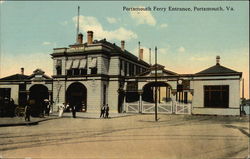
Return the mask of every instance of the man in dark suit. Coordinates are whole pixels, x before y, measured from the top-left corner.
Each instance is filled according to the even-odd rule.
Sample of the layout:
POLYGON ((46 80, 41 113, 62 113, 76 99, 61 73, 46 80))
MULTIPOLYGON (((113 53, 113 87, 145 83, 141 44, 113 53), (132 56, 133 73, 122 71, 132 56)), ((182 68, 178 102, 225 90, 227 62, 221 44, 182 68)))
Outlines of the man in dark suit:
POLYGON ((108 103, 105 108, 105 118, 108 118, 109 116, 109 108, 108 103))
POLYGON ((101 111, 100 118, 103 117, 104 117, 105 112, 105 108, 106 108, 104 104, 101 108, 101 111))

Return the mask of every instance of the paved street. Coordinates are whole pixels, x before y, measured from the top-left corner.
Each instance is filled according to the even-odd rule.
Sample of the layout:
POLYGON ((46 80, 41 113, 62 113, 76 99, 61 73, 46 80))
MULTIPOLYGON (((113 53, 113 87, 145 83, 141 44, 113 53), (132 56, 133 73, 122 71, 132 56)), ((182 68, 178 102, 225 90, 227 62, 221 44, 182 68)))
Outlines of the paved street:
POLYGON ((120 159, 126 158, 127 159, 182 159, 233 158, 246 158, 248 155, 249 129, 249 124, 247 118, 233 117, 201 116, 167 115, 159 115, 160 120, 154 123, 154 115, 134 115, 117 118, 106 119, 64 118, 45 121, 33 126, 4 127, 0 127, 0 158, 22 158, 26 157, 35 158, 69 158, 94 159, 98 158, 105 159, 115 158, 120 159))

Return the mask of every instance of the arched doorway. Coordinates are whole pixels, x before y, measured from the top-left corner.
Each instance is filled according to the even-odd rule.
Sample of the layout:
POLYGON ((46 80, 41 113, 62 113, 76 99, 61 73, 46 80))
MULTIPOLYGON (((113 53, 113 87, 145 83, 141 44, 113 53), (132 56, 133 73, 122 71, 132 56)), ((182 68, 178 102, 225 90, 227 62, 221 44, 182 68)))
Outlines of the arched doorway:
POLYGON ((76 106, 76 111, 79 112, 86 112, 87 110, 87 91, 86 87, 82 84, 78 82, 74 82, 76 83, 72 83, 67 89, 66 94, 66 103, 67 103, 71 106, 69 107, 76 106))
POLYGON ((39 115, 43 114, 43 112, 45 109, 45 104, 44 100, 47 99, 49 99, 49 95, 48 88, 46 86, 39 84, 35 84, 37 85, 33 85, 29 90, 30 91, 29 98, 29 103, 31 106, 31 115, 34 116, 41 116, 39 115))
POLYGON ((160 82, 154 83, 156 82, 151 82, 147 84, 143 87, 143 89, 142 100, 148 102, 155 102, 155 89, 157 89, 157 99, 158 103, 165 102, 167 102, 171 100, 171 86, 168 84, 164 82, 160 82))

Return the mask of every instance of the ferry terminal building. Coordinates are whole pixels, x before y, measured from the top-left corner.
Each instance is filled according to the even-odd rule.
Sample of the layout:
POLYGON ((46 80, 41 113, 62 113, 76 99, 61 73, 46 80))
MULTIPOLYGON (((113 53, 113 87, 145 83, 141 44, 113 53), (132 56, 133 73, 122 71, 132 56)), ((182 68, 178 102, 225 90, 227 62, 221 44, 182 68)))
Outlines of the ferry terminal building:
POLYGON ((32 75, 25 75, 22 69, 21 74, 17 74, 6 77, 0 79, 0 98, 13 98, 16 105, 25 105, 30 99, 34 117, 38 114, 41 109, 41 104, 45 99, 52 100, 54 103, 52 108, 55 113, 58 109, 56 103, 69 103, 69 105, 77 105, 77 112, 100 112, 100 109, 103 104, 108 104, 111 112, 122 113, 153 113, 155 110, 154 104, 156 99, 158 103, 157 111, 160 113, 171 114, 200 114, 223 115, 240 115, 240 84, 242 73, 230 69, 220 64, 220 57, 216 57, 215 65, 194 74, 180 74, 166 69, 161 64, 151 65, 143 60, 143 49, 139 49, 139 57, 137 57, 125 49, 125 41, 121 41, 121 46, 109 42, 105 39, 99 40, 93 40, 93 31, 87 31, 87 42, 83 43, 83 35, 79 33, 75 44, 62 48, 54 48, 53 52, 51 55, 53 62, 53 73, 52 77, 47 76, 44 71, 40 69, 36 69, 32 75), (157 74, 157 81, 155 84, 155 71, 157 74), (158 92, 155 100, 155 89, 158 92))

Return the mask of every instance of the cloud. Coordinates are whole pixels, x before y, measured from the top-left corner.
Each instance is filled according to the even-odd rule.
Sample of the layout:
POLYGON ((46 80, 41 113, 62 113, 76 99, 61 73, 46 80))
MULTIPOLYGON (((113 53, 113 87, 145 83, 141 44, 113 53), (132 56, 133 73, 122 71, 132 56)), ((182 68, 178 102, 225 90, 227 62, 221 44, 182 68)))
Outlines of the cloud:
POLYGON ((23 72, 27 75, 31 75, 35 69, 40 68, 44 71, 46 72, 44 73, 50 76, 52 75, 52 71, 53 65, 52 66, 53 61, 50 57, 49 53, 37 52, 38 53, 23 54, 13 55, 9 53, 4 53, 2 54, 1 65, 0 64, 1 70, 1 77, 4 77, 15 74, 20 73, 20 69, 22 66, 25 70, 25 72, 23 72))
MULTIPOLYGON (((150 11, 131 11, 130 14, 131 18, 136 21, 136 22, 138 25, 141 24, 147 24, 153 26, 157 25, 156 24, 156 21, 154 17, 153 16, 150 11)), ((141 5, 139 8, 143 8, 141 5)))
POLYGON ((106 20, 111 24, 112 24, 116 23, 120 20, 112 17, 106 17, 106 20))
POLYGON ((60 23, 61 25, 66 26, 68 23, 68 21, 64 21, 60 23))
POLYGON ((182 47, 178 48, 178 52, 183 53, 186 51, 184 47, 180 46, 182 47))
POLYGON ((168 48, 159 48, 158 51, 158 53, 163 54, 167 54, 169 50, 168 48))
POLYGON ((189 60, 194 61, 208 61, 212 59, 212 57, 190 57, 189 60))
POLYGON ((163 23, 164 24, 160 24, 159 27, 160 28, 167 28, 169 26, 167 24, 163 23))
POLYGON ((53 43, 49 42, 43 42, 42 45, 51 45, 53 43))
MULTIPOLYGON (((137 38, 137 34, 130 30, 125 29, 127 28, 121 27, 120 28, 113 30, 105 30, 97 18, 89 16, 80 16, 79 18, 79 22, 80 30, 84 32, 86 32, 90 30, 94 32, 94 36, 98 39, 102 39, 105 38, 111 40, 115 39, 116 40, 126 40, 135 39, 137 38)), ((75 23, 76 26, 77 18, 77 17, 73 17, 73 20, 75 23)))

